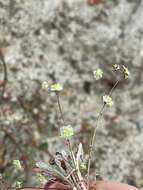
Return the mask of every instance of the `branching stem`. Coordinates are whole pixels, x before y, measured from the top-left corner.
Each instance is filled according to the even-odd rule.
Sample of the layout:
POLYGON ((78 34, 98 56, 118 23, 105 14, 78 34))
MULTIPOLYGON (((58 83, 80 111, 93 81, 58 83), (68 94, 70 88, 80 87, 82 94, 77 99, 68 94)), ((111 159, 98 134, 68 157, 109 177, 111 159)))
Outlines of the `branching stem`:
POLYGON ((56 92, 56 95, 58 104, 59 110, 61 117, 62 120, 65 125, 64 115, 63 114, 62 107, 60 101, 59 92, 56 92))

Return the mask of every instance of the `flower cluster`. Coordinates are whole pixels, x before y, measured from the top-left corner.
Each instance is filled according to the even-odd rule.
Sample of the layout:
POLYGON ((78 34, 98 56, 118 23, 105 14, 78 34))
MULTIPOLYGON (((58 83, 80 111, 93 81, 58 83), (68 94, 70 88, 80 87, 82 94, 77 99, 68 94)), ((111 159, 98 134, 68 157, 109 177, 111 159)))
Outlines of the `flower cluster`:
POLYGON ((108 95, 104 95, 103 98, 103 102, 107 105, 111 107, 114 103, 113 102, 112 97, 108 95))
POLYGON ((69 138, 73 136, 74 135, 74 131, 71 125, 68 125, 61 127, 60 132, 61 137, 64 138, 69 138))
POLYGON ((63 88, 61 84, 57 83, 50 85, 49 84, 47 81, 42 82, 42 86, 41 84, 43 90, 51 92, 59 92, 63 90, 63 88))
POLYGON ((97 81, 98 80, 101 79, 103 75, 103 71, 99 68, 93 71, 94 77, 97 81))
POLYGON ((122 68, 120 65, 116 64, 113 65, 113 70, 116 71, 121 71, 121 72, 126 80, 127 79, 128 79, 130 74, 129 70, 126 66, 122 65, 122 68))
POLYGON ((52 85, 51 84, 50 91, 53 92, 59 92, 63 90, 63 88, 61 84, 57 83, 56 83, 52 85))
POLYGON ((16 181, 15 184, 15 188, 17 189, 22 188, 22 182, 20 181, 16 181))
POLYGON ((44 81, 44 83, 43 81, 41 85, 42 89, 46 91, 47 90, 49 90, 49 85, 47 81, 44 81))
POLYGON ((113 65, 113 70, 116 71, 120 70, 120 65, 116 64, 113 65))

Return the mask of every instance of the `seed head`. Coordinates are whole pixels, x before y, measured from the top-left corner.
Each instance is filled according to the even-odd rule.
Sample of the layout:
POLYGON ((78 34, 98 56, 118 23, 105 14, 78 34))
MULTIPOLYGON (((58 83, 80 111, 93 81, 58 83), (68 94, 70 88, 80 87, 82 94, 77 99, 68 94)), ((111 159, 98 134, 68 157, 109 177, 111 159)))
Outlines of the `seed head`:
POLYGON ((103 76, 103 71, 99 68, 93 71, 94 77, 97 81, 98 80, 102 78, 103 76))
POLYGON ((130 74, 129 69, 123 65, 122 68, 123 66, 123 70, 124 78, 127 79, 128 79, 130 74))
POLYGON ((113 70, 116 71, 120 70, 120 65, 116 64, 113 65, 113 70))

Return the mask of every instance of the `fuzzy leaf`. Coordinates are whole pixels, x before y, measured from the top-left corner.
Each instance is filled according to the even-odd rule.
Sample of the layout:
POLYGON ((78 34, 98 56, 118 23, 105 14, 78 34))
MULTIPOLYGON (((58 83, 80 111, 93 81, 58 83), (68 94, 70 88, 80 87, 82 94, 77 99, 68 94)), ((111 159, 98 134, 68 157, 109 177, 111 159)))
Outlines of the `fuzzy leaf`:
POLYGON ((83 156, 83 148, 81 142, 78 147, 78 151, 76 157, 76 162, 77 172, 78 176, 81 181, 83 180, 83 178, 80 171, 80 163, 81 159, 83 156))
POLYGON ((37 162, 36 165, 37 167, 44 170, 49 170, 47 171, 51 170, 51 169, 50 165, 43 162, 37 162))
POLYGON ((51 165, 43 162, 39 162, 35 164, 37 165, 36 166, 41 169, 50 174, 51 175, 63 178, 64 179, 65 178, 64 174, 60 171, 58 166, 56 165, 51 165))
POLYGON ((81 142, 78 147, 78 151, 76 157, 76 163, 79 168, 79 164, 81 160, 81 159, 83 156, 83 148, 81 142))

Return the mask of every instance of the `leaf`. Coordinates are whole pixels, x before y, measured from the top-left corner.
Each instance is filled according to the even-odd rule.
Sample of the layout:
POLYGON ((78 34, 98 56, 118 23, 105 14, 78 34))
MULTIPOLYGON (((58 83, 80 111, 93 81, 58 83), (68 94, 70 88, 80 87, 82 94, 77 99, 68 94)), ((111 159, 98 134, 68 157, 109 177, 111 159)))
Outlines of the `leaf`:
POLYGON ((83 156, 83 148, 81 142, 78 147, 78 151, 76 157, 76 162, 77 172, 78 176, 81 181, 83 180, 83 178, 80 172, 80 162, 83 156))
POLYGON ((36 165, 37 167, 43 170, 51 175, 58 177, 60 177, 64 179, 65 179, 65 178, 64 174, 60 171, 58 166, 56 165, 52 165, 42 162, 37 162, 36 165))
POLYGON ((55 166, 58 171, 58 172, 62 173, 62 175, 66 176, 66 171, 62 168, 61 161, 57 159, 55 159, 56 165, 55 166))
POLYGON ((65 162, 68 169, 69 165, 71 166, 69 167, 76 168, 74 166, 74 162, 72 158, 71 159, 71 154, 69 150, 67 149, 63 151, 62 152, 63 159, 67 162, 65 162))
POLYGON ((37 162, 36 165, 37 167, 44 170, 49 170, 47 171, 51 170, 51 169, 50 165, 43 162, 37 162))

